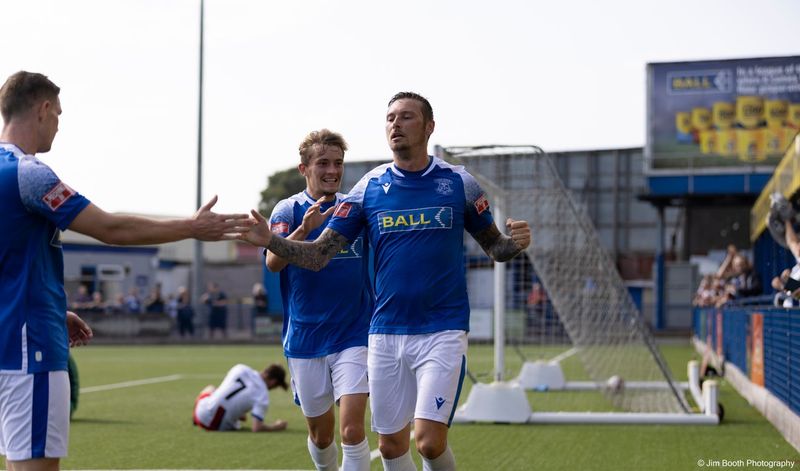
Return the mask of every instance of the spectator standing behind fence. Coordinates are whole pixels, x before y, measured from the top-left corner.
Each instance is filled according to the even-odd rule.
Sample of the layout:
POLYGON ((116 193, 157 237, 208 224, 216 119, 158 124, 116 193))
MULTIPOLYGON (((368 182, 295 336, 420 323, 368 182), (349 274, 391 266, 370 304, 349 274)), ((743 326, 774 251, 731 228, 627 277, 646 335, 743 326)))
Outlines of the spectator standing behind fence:
POLYGON ((103 298, 102 294, 99 290, 92 293, 91 302, 87 305, 86 310, 90 312, 102 314, 107 312, 107 306, 103 298))
POLYGON ((178 333, 182 338, 185 334, 192 338, 194 335, 194 317, 195 313, 191 301, 189 293, 186 287, 182 286, 178 288, 177 305, 177 313, 178 333))
POLYGON ((145 312, 150 313, 165 313, 165 302, 161 292, 161 284, 156 284, 152 290, 150 295, 147 300, 145 306, 145 312))
POLYGON ((225 293, 219 289, 218 283, 213 282, 208 282, 208 291, 202 295, 201 302, 208 306, 208 314, 209 338, 214 338, 214 330, 220 330, 223 338, 226 338, 228 309, 227 306, 227 297, 225 293))
POLYGON ((87 287, 84 285, 79 285, 77 290, 70 304, 70 308, 74 311, 81 311, 89 307, 92 300, 87 287))
POLYGON ((253 287, 252 293, 253 297, 253 316, 264 315, 268 314, 268 294, 264 286, 260 283, 255 283, 253 287))
POLYGON ((735 246, 731 244, 728 248, 726 256, 716 275, 726 281, 722 293, 717 299, 716 306, 718 307, 733 299, 740 299, 760 295, 763 291, 759 275, 746 257, 738 252, 735 246))
POLYGON ((129 313, 138 314, 141 312, 142 303, 140 297, 138 288, 134 287, 129 290, 129 294, 125 298, 125 311, 129 313))

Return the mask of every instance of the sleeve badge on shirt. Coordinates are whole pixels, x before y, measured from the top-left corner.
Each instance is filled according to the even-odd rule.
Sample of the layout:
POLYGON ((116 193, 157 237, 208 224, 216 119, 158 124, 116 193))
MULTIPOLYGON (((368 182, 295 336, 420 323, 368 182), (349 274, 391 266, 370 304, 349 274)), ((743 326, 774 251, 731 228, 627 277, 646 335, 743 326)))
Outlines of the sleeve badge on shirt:
POLYGON ((484 192, 477 200, 476 200, 474 204, 478 214, 480 215, 481 214, 488 209, 489 209, 489 202, 484 192))
POLYGON ((289 231, 289 226, 287 222, 278 222, 271 224, 271 232, 279 234, 286 233, 290 232, 289 231))
POLYGON ((41 199, 52 211, 56 211, 60 207, 71 197, 77 193, 75 191, 63 182, 59 182, 41 199))
POLYGON ((334 217, 346 218, 348 216, 351 209, 351 203, 340 203, 339 205, 334 212, 334 217))

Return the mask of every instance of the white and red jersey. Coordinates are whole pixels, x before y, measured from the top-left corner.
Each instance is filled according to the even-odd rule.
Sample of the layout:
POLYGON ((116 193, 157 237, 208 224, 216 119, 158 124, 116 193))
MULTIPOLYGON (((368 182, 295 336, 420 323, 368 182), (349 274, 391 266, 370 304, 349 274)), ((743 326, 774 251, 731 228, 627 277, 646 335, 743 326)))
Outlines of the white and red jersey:
POLYGON ((195 408, 195 423, 209 430, 233 430, 240 428, 239 419, 249 412, 255 418, 263 422, 269 403, 269 394, 265 383, 258 372, 244 364, 238 364, 231 368, 218 388, 208 395, 199 398, 195 408))

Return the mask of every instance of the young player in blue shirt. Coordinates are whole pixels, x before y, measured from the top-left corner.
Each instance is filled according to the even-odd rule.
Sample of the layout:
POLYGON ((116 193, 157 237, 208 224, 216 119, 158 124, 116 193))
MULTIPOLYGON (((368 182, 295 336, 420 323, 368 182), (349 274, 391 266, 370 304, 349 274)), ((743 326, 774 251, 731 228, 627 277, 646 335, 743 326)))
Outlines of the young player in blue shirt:
MULTIPOLYGON (((367 382, 367 335, 373 304, 373 296, 367 269, 367 243, 360 234, 356 234, 348 245, 339 249, 325 269, 316 272, 288 264, 286 260, 272 252, 267 252, 266 264, 270 271, 280 272, 280 283, 284 309, 283 344, 291 375, 295 398, 306 418, 309 432, 308 450, 318 470, 337 470, 337 448, 334 438, 335 417, 334 402, 338 403, 343 454, 342 468, 346 471, 369 471, 369 448, 364 429, 364 418, 369 388, 367 382), (319 293, 327 287, 333 287, 324 297, 319 293)), ((320 235, 336 204, 346 196, 339 193, 347 145, 340 134, 324 129, 309 133, 298 147, 301 159, 298 169, 307 182, 305 190, 279 202, 275 207, 270 219, 271 233, 292 240, 314 240, 320 235)))
POLYGON ((385 123, 386 135, 394 160, 366 174, 334 212, 334 216, 323 233, 312 243, 297 243, 271 236, 262 217, 252 212, 258 223, 243 239, 265 247, 294 264, 313 269, 321 268, 364 227, 375 250, 376 303, 370 329, 368 367, 373 429, 379 434, 379 446, 386 471, 415 469, 409 450, 410 423, 414 423, 416 446, 426 470, 455 470, 455 460, 447 442, 448 428, 454 414, 466 367, 465 360, 469 312, 463 263, 463 231, 467 230, 494 261, 508 261, 529 246, 530 232, 527 222, 507 219, 508 236, 501 234, 492 219, 487 197, 473 177, 462 168, 427 155, 427 144, 435 125, 431 106, 425 98, 415 93, 400 92, 390 100, 385 123))
POLYGON ((106 213, 59 179, 35 154, 49 151, 57 131, 61 112, 58 87, 43 75, 21 71, 12 75, 0 89, 0 109, 4 122, 0 140, 0 288, 0 447, 10 469, 58 469, 60 458, 66 456, 69 429, 70 395, 67 371, 68 346, 87 343, 92 336, 91 329, 76 315, 67 311, 63 274, 63 257, 59 232, 69 229, 91 236, 106 243, 120 245, 153 244, 193 237, 205 240, 229 239, 249 229, 248 215, 220 215, 210 211, 216 197, 196 213, 193 218, 176 220, 154 220, 133 216, 106 213))

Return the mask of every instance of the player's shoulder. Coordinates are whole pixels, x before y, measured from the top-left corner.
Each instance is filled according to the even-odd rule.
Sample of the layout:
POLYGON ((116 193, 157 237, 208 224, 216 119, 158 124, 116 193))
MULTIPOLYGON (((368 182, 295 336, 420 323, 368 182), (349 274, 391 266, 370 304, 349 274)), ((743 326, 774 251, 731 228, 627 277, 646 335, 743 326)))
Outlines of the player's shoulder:
POLYGON ((251 371, 256 371, 247 365, 243 364, 240 363, 233 366, 230 370, 231 373, 248 373, 251 371))
POLYGON ((302 191, 279 201, 275 206, 273 210, 272 216, 281 215, 290 215, 293 213, 295 206, 308 206, 314 203, 304 191, 302 191))
POLYGON ((477 179, 462 165, 455 165, 447 162, 435 156, 432 165, 436 169, 430 172, 433 177, 437 178, 445 175, 449 175, 453 178, 458 178, 463 184, 463 189, 465 197, 469 200, 474 200, 480 197, 484 193, 477 179))
POLYGON ((387 173, 390 169, 392 165, 392 162, 386 162, 388 163, 381 164, 375 167, 369 171, 362 177, 361 182, 367 182, 371 180, 376 179, 387 173))
POLYGON ((54 174, 53 170, 46 164, 37 158, 36 156, 22 154, 24 155, 19 156, 19 168, 20 178, 42 178, 44 177, 51 178, 54 174))
POLYGON ((364 174, 358 182, 357 182, 346 196, 348 201, 353 201, 362 199, 370 182, 377 182, 382 175, 386 174, 390 169, 392 164, 390 161, 389 163, 381 164, 364 174))
POLYGON ((436 174, 449 173, 457 175, 463 179, 468 178, 474 178, 466 169, 463 165, 457 165, 449 163, 438 157, 433 157, 430 174, 436 174))

